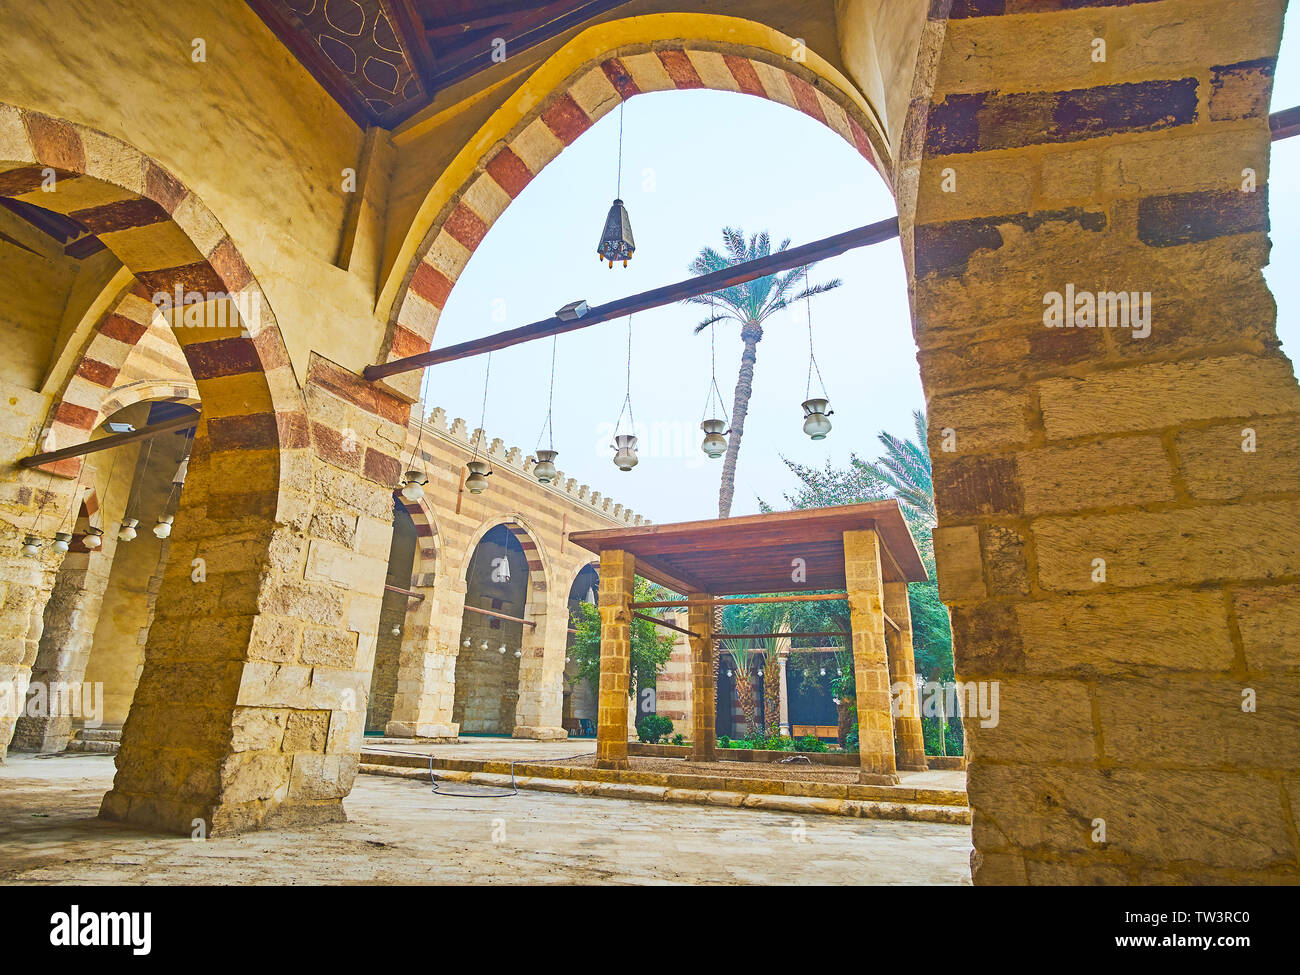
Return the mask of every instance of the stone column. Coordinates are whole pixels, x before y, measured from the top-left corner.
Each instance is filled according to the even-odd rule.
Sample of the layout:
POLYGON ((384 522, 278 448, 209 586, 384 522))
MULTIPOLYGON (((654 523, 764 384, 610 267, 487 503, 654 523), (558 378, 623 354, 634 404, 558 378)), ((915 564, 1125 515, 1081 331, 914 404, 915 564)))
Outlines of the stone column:
POLYGON ((61 709, 55 689, 61 687, 80 691, 91 649, 91 645, 106 586, 115 540, 111 535, 104 536, 105 553, 69 552, 64 558, 45 609, 42 632, 28 690, 28 700, 38 694, 48 702, 40 715, 19 717, 10 748, 16 752, 58 753, 64 750, 70 738, 74 715, 61 709))
POLYGON ((789 715, 788 682, 787 670, 789 650, 781 650, 779 654, 779 729, 781 734, 787 736, 791 735, 791 728, 789 715))
MULTIPOLYGON (((716 757, 716 688, 713 631, 713 615, 711 606, 705 602, 688 607, 687 627, 692 633, 690 644, 692 671, 692 758, 697 761, 713 761, 716 757)), ((696 593, 687 595, 689 600, 704 600, 708 598, 705 594, 696 593)))
POLYGON ((632 554, 619 550, 609 550, 601 554, 598 605, 601 622, 601 661, 599 683, 596 768, 625 769, 629 767, 627 755, 631 636, 631 603, 633 598, 635 563, 632 554))
POLYGON ((42 535, 41 555, 33 560, 19 554, 26 531, 0 522, 0 593, 4 593, 0 617, 0 762, 4 757, 15 730, 17 718, 24 706, 31 675, 31 668, 36 659, 43 628, 43 609, 53 587, 56 564, 49 542, 52 529, 42 535))
POLYGON ((448 573, 438 573, 427 598, 428 606, 421 606, 409 626, 411 631, 403 642, 399 659, 397 692, 394 698, 392 716, 385 729, 386 736, 455 741, 460 727, 452 720, 455 686, 455 671, 460 647, 461 631, 467 587, 464 580, 448 573))
POLYGON ((909 771, 925 771, 928 767, 925 754, 919 698, 917 690, 912 631, 907 582, 884 582, 884 612, 898 627, 898 631, 888 631, 887 642, 889 670, 892 684, 891 698, 895 703, 895 751, 898 769, 909 771))
POLYGON ((897 784, 889 674, 883 615, 883 583, 880 540, 874 530, 844 532, 844 547, 847 593, 851 622, 857 705, 860 761, 860 782, 867 784, 897 784))
POLYGON ((1109 61, 1085 68, 1071 55, 1082 12, 1056 3, 1023 17, 1027 5, 980 4, 990 14, 930 23, 912 108, 898 160, 903 250, 913 249, 912 312, 928 414, 938 526, 934 538, 940 594, 951 613, 956 673, 999 701, 996 721, 966 716, 976 884, 1285 884, 1299 881, 1294 809, 1296 736, 1296 636, 1300 614, 1300 389, 1275 329, 1276 307, 1261 270, 1269 261, 1270 97, 1285 7, 1281 0, 1242 0, 1231 5, 1168 0, 1089 7, 1087 33, 1110 44, 1109 61), (1115 39, 1158 35, 1161 46, 1125 54, 1115 39), (945 174, 957 174, 958 192, 945 192, 945 174), (1090 824, 1109 824, 1104 844, 1090 824), (1242 710, 1248 690, 1259 708, 1242 710))
POLYGON ((513 737, 540 740, 561 740, 568 737, 562 726, 563 690, 563 673, 567 642, 567 591, 560 592, 562 587, 552 586, 548 588, 548 605, 543 612, 526 616, 536 621, 536 627, 524 627, 519 677, 519 697, 516 709, 513 737))

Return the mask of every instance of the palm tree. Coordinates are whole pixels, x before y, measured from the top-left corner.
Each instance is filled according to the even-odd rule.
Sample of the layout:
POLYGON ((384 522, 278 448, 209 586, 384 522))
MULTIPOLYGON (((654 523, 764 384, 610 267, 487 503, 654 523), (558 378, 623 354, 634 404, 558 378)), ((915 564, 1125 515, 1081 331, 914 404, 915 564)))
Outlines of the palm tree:
MULTIPOLYGON (((773 315, 799 300, 832 290, 843 283, 838 279, 807 287, 807 275, 814 265, 810 264, 704 295, 690 298, 686 302, 710 306, 712 314, 695 328, 696 335, 720 321, 731 320, 740 325, 743 350, 730 420, 731 426, 719 490, 718 517, 728 517, 732 506, 737 460, 752 390, 757 347, 763 336, 763 324, 773 315), (795 295, 791 293, 802 279, 805 288, 795 295)), ((689 265, 691 275, 701 276, 772 255, 771 240, 767 232, 752 236, 747 243, 742 230, 726 227, 722 232, 726 254, 706 246, 689 265)), ((775 251, 779 253, 790 247, 788 237, 775 251)))
POLYGON ((922 411, 917 410, 913 412, 917 441, 901 440, 884 431, 878 435, 887 450, 886 454, 866 466, 882 481, 891 488, 904 508, 931 527, 936 524, 931 463, 927 448, 927 418, 922 411))

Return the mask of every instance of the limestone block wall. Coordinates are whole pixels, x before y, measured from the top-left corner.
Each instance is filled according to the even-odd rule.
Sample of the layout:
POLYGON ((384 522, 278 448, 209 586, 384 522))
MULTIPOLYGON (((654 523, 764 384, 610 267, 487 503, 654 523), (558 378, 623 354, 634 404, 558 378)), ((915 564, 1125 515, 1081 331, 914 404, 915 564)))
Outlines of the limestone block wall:
MULTIPOLYGON (((463 419, 448 420, 445 410, 435 407, 422 424, 410 424, 402 464, 415 457, 429 478, 416 526, 424 524, 437 554, 431 597, 410 612, 419 614, 422 626, 413 645, 403 644, 399 691, 388 733, 424 737, 454 737, 464 708, 462 674, 514 685, 477 700, 474 730, 485 730, 490 723, 503 734, 519 733, 547 737, 562 737, 569 590, 578 573, 593 560, 591 554, 566 542, 569 532, 646 522, 642 516, 561 472, 552 485, 542 485, 530 474, 536 459, 478 430, 470 432, 463 419), (508 663, 519 667, 513 678, 465 658, 464 638, 470 637, 475 654, 482 639, 487 639, 496 657, 503 631, 491 628, 487 617, 464 612, 467 570, 478 539, 500 523, 508 525, 527 558, 530 590, 526 605, 495 610, 534 619, 538 626, 516 633, 520 625, 498 620, 509 634, 508 663), (475 444, 495 470, 483 495, 471 495, 463 486, 467 462, 475 457, 475 444), (522 649, 524 658, 513 657, 515 649, 522 649)), ((490 601, 477 600, 479 608, 494 609, 490 601)))
POLYGON ((1291 883, 1300 875, 1296 804, 1300 549, 1300 390, 1274 330, 1275 307, 1259 269, 1268 261, 1269 100, 1285 4, 1279 0, 1240 0, 1229 6, 1205 0, 1031 6, 957 0, 933 6, 927 33, 933 90, 918 97, 907 137, 900 203, 912 271, 914 323, 929 415, 939 527, 935 536, 940 594, 951 609, 958 678, 1000 688, 998 721, 966 720, 977 883, 1291 883), (1122 291, 1150 299, 1147 323, 1087 319, 1091 296, 1122 291), (1043 316, 1068 287, 1082 316, 1059 324, 1043 316))

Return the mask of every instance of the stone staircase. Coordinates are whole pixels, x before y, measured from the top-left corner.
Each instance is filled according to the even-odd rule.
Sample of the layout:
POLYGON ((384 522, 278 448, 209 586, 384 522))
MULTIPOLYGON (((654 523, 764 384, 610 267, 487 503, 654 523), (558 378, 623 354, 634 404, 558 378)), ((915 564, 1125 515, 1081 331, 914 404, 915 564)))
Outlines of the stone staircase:
POLYGON ((77 730, 65 751, 71 753, 84 753, 115 754, 120 746, 121 728, 83 729, 77 730))

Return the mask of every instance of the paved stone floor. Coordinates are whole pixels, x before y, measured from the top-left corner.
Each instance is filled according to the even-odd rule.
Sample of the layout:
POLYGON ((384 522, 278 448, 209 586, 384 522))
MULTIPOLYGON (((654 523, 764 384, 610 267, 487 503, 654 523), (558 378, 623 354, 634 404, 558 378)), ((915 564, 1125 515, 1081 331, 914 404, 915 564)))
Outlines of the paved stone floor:
POLYGON ((362 775, 346 803, 350 822, 307 830, 256 833, 202 842, 135 831, 95 819, 100 798, 110 785, 114 768, 111 756, 71 755, 48 758, 13 754, 0 769, 0 883, 149 884, 429 883, 584 884, 969 884, 970 831, 967 827, 812 816, 802 820, 777 813, 527 793, 504 799, 437 797, 421 782, 362 775))

